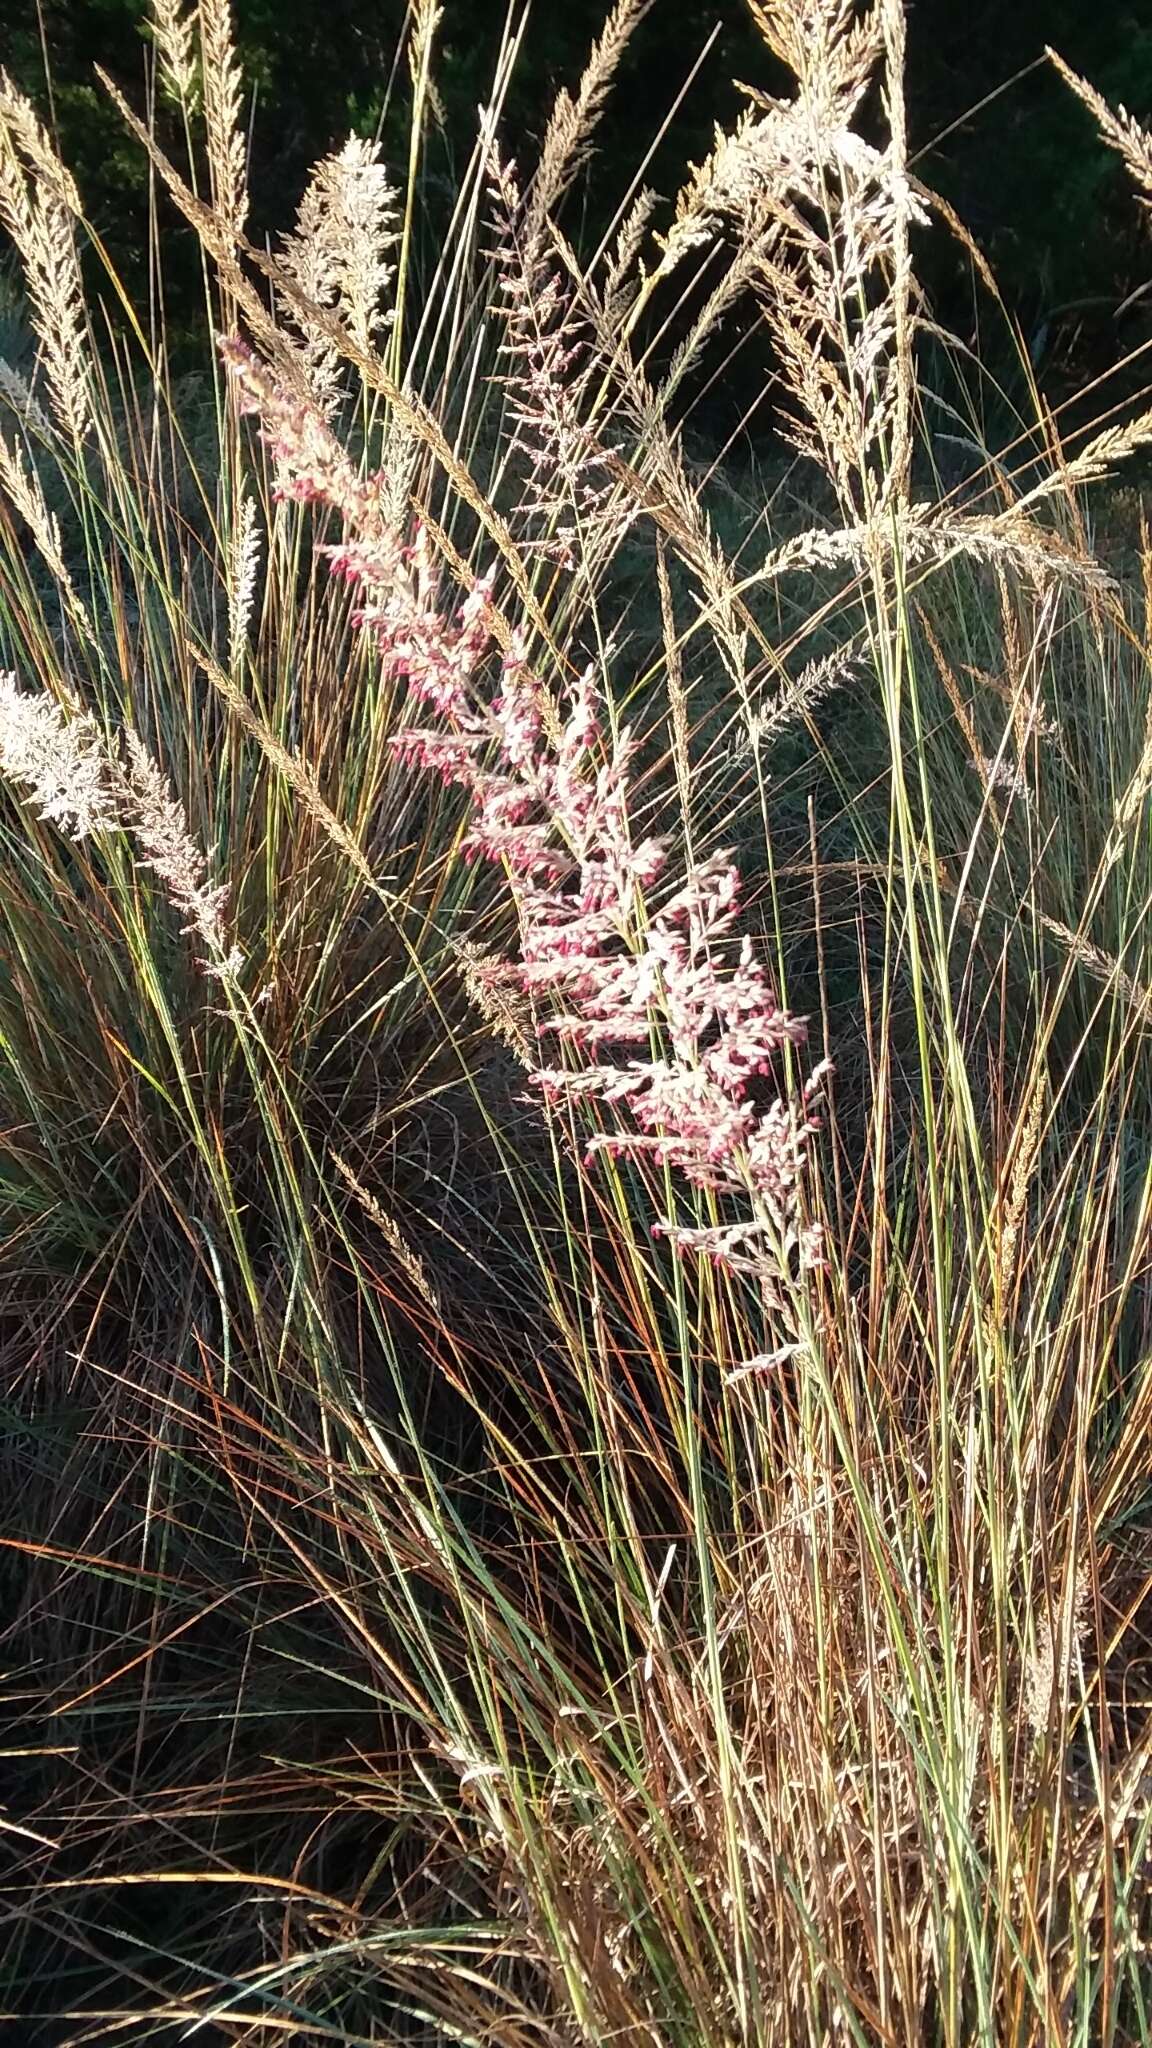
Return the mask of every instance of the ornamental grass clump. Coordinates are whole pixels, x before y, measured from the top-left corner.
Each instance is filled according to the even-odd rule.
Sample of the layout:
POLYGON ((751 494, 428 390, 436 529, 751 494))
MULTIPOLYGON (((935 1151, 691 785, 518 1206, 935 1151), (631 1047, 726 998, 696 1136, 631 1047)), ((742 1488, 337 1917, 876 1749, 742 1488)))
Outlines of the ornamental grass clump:
MULTIPOLYGON (((532 163, 511 160, 505 106, 522 24, 501 39, 473 153, 445 196, 433 5, 418 0, 390 91, 411 95, 406 148, 333 138, 282 241, 249 228, 249 117, 227 0, 155 0, 156 84, 178 112, 186 163, 111 89, 154 173, 158 236, 146 319, 111 276, 97 321, 82 292, 108 259, 32 106, 0 84, 0 209, 26 274, 32 372, 0 376, 0 1694, 0 2011, 30 2041, 465 2043, 471 2048, 917 2048, 1149 2046, 1152 1301, 1152 546, 1133 533, 1144 588, 1092 550, 1084 501, 1149 434, 1139 407, 1060 439, 1043 394, 984 460, 978 422, 993 385, 960 350, 946 400, 973 450, 962 510, 935 486, 942 334, 912 271, 913 237, 953 222, 909 162, 898 0, 753 0, 765 72, 669 206, 634 180, 594 249, 569 203, 645 0, 619 0, 532 163), (736 331, 759 367, 766 456, 713 452, 694 402, 736 331), (206 289, 198 376, 173 377, 163 319, 172 211, 199 237, 206 289)), ((1140 180, 1148 137, 1070 77, 1140 180)))

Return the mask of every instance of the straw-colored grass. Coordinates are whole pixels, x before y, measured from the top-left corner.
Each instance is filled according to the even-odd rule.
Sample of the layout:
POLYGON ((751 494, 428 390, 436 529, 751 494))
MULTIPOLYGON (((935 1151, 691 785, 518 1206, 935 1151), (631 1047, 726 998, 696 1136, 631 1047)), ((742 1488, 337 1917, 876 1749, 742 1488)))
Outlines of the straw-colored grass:
MULTIPOLYGON (((435 96, 435 9, 411 12, 409 161, 336 137, 277 248, 246 241, 247 115, 226 0, 155 4, 158 82, 183 111, 191 162, 174 166, 122 100, 156 174, 158 235, 197 233, 207 281, 200 379, 172 376, 161 307, 131 308, 33 111, 7 81, 0 93, 0 214, 23 266, 37 371, 3 380, 0 461, 0 1570, 3 1582, 0 2014, 23 2042, 467 2043, 494 2048, 1151 2043, 1152 1835, 1152 1087, 1152 546, 1143 530, 1107 561, 1092 548, 1090 499, 1148 435, 1138 407, 1063 448, 1042 403, 955 503, 934 487, 924 309, 911 258, 935 207, 906 162, 899 0, 753 0, 789 97, 759 91, 668 212, 632 191, 597 251, 578 251, 564 210, 642 6, 621 0, 532 166, 513 164, 500 117, 518 40, 510 26, 450 216, 426 233, 422 147, 435 96), (690 462, 682 394, 743 295, 757 308, 795 466, 771 488, 690 462), (858 121, 877 82, 885 133, 858 121)), ((1139 180, 1152 144, 1069 76, 1139 180)))

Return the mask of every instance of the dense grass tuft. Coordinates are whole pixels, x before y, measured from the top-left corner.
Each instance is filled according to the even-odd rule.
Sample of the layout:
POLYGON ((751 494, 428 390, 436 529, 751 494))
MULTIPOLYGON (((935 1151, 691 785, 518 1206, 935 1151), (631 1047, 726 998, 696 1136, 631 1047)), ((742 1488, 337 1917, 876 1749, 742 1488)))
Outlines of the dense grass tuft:
MULTIPOLYGON (((412 98, 408 162, 336 138, 279 249, 247 241, 245 99, 225 0, 155 4, 155 63, 188 145, 180 164, 108 81, 153 175, 153 297, 130 304, 36 115, 7 81, 0 89, 0 216, 21 262, 35 370, 0 374, 0 1340, 2 1654, 0 2015, 28 2042, 700 2044, 1150 2043, 1152 1216, 1152 541, 1109 480, 1149 439, 1150 414, 1104 412, 1065 447, 1025 364, 998 386, 933 327, 911 260, 937 209, 907 166, 899 0, 753 0, 784 99, 759 89, 669 210, 635 184, 600 248, 578 247, 572 195, 642 0, 620 0, 531 166, 513 162, 500 118, 518 41, 510 26, 444 242, 429 250, 422 141, 435 112, 436 10, 414 7, 399 78, 412 98), (709 449, 696 402, 749 308, 778 432, 767 462, 709 449), (162 256, 173 234, 196 235, 206 283, 202 331, 168 345, 162 256)), ((1152 141, 1068 75, 1140 182, 1152 141)))

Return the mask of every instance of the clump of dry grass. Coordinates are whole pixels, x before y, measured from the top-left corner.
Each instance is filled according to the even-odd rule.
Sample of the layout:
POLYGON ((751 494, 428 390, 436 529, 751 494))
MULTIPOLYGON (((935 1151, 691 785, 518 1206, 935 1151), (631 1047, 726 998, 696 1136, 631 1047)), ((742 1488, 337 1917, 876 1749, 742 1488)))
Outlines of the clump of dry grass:
MULTIPOLYGON (((9 197, 57 424, 41 450, 20 407, 2 475, 42 559, 0 558, 21 680, 0 684, 6 879, 0 910, 1 1345, 20 1412, 6 1500, 14 1740, 41 1760, 0 1825, 23 1832, 8 1962, 23 2012, 76 2042, 199 2027, 234 2043, 301 2029, 333 2040, 690 2044, 1148 2041, 1149 1329, 1149 623, 1088 548, 1078 493, 1144 440, 1147 419, 1103 428, 1024 491, 964 512, 921 495, 918 302, 908 232, 930 210, 905 161, 902 12, 895 0, 756 0, 753 12, 791 87, 749 100, 664 223, 642 197, 593 259, 580 258, 559 214, 640 7, 622 0, 531 172, 511 164, 489 111, 442 262, 417 286, 413 228, 436 11, 419 9, 411 46, 415 115, 407 173, 356 142, 318 166, 279 255, 246 245, 242 86, 225 7, 195 18, 157 4, 153 33, 170 88, 190 115, 202 84, 210 206, 138 134, 216 267, 211 304, 247 324, 260 358, 233 342, 273 449, 222 403, 212 463, 191 472, 164 357, 91 354, 74 281, 51 311, 43 251, 79 211, 43 138, 7 94, 9 197), (740 292, 763 309, 792 443, 815 467, 827 518, 732 555, 685 460, 675 418, 684 380, 740 292), (681 1249, 744 1246, 764 1226, 732 1141, 798 1093, 790 1001, 819 1011, 834 1071, 819 1142, 789 1155, 788 1244, 764 1259, 677 1257, 652 1226, 675 1212, 681 1249), (733 950, 730 832, 766 881, 767 956, 733 950), (649 656, 628 651, 623 551, 650 548, 660 609, 649 656), (725 235, 736 245, 663 371, 644 339, 711 270, 725 235), (193 999, 170 946, 173 905, 222 981, 193 999), (779 764, 803 737, 813 798, 797 836, 779 764), (468 827, 513 867, 512 887, 466 861, 468 827), (546 1100, 519 1100, 520 1075, 548 1065, 546 1100), (875 84, 885 129, 859 131, 875 84)), ((1112 115, 1105 130, 1139 174, 1140 130, 1112 115)))

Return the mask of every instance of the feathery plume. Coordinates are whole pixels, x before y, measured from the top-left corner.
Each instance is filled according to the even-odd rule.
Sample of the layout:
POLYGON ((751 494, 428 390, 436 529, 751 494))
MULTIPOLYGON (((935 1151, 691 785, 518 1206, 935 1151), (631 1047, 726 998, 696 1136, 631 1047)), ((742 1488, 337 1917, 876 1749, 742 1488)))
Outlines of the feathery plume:
POLYGON ((674 222, 663 244, 661 270, 668 273, 692 251, 711 243, 724 222, 735 224, 748 275, 753 280, 774 338, 783 383, 792 400, 784 431, 828 475, 850 523, 874 517, 906 489, 911 450, 912 332, 908 228, 926 215, 907 175, 902 114, 902 33, 890 0, 859 12, 853 0, 753 0, 752 10, 767 44, 796 80, 793 98, 774 98, 745 86, 750 104, 730 132, 718 132, 712 156, 690 176, 679 197, 674 222), (876 149, 852 125, 877 63, 885 55, 890 127, 888 147, 876 149))
MULTIPOLYGON (((286 240, 279 262, 303 299, 338 316, 355 348, 366 355, 392 319, 381 303, 395 275, 390 257, 397 240, 396 194, 379 159, 379 145, 351 136, 341 150, 315 165, 298 210, 295 233, 286 240)), ((287 316, 300 333, 305 369, 311 389, 328 409, 338 394, 339 357, 330 334, 309 321, 306 308, 294 298, 286 300, 287 316)))
POLYGON ((232 235, 240 233, 247 213, 246 148, 241 122, 243 87, 235 46, 229 0, 200 0, 199 14, 204 115, 207 132, 209 168, 214 211, 232 235))
POLYGON ((1152 206, 1152 137, 1121 104, 1114 110, 1098 91, 1086 80, 1072 69, 1050 46, 1045 53, 1066 83, 1093 115, 1107 142, 1122 158, 1133 180, 1140 189, 1142 200, 1146 206, 1152 206))
POLYGON ((95 639, 87 610, 75 587, 63 550, 58 522, 46 501, 40 477, 36 470, 27 468, 19 445, 0 435, 0 484, 10 503, 25 521, 41 556, 52 575, 73 619, 90 641, 95 639))
POLYGON ((1009 566, 1043 584, 1066 582, 1103 591, 1112 588, 1112 580, 1102 565, 1070 546, 1062 537, 1028 519, 1016 503, 999 515, 986 517, 953 515, 928 503, 890 507, 870 520, 836 529, 804 531, 783 543, 766 557, 749 583, 772 582, 789 573, 803 573, 843 564, 861 569, 897 554, 906 566, 964 555, 992 566, 1009 566))
POLYGON ((180 0, 150 0, 150 27, 158 58, 158 71, 161 87, 186 113, 192 110, 199 95, 194 35, 195 27, 195 8, 185 12, 180 0))
POLYGON ((78 442, 86 436, 91 420, 88 380, 88 354, 81 275, 73 224, 82 211, 74 181, 61 163, 31 104, 5 72, 0 74, 0 221, 16 248, 23 269, 53 410, 62 428, 78 442))
POLYGON ((243 962, 239 949, 229 948, 222 919, 228 890, 207 885, 205 859, 189 832, 184 811, 136 732, 126 732, 128 768, 113 757, 91 715, 77 711, 70 715, 45 694, 22 691, 11 673, 0 677, 0 772, 27 791, 40 816, 76 842, 123 828, 135 838, 142 859, 163 883, 170 902, 188 918, 186 929, 199 935, 207 950, 206 968, 216 974, 234 974, 243 962))
POLYGON ((438 1296, 424 1261, 411 1245, 393 1216, 385 1210, 379 1200, 367 1189, 341 1154, 333 1150, 331 1156, 340 1175, 392 1251, 398 1263, 428 1307, 438 1316, 442 1313, 438 1296))
POLYGON ((842 686, 858 666, 858 658, 837 650, 808 662, 796 678, 780 691, 774 703, 749 715, 746 744, 746 750, 757 748, 774 740, 796 721, 805 717, 820 703, 842 686))
POLYGON ((71 173, 60 159, 30 100, 15 85, 7 72, 0 72, 0 117, 11 143, 25 162, 36 174, 41 184, 50 187, 62 206, 75 218, 82 217, 82 208, 78 190, 71 173))
POLYGON ((234 674, 241 660, 246 644, 258 579, 262 539, 255 503, 246 495, 242 500, 233 538, 228 580, 229 630, 229 665, 234 674))
POLYGON ((186 918, 185 931, 197 935, 207 951, 203 963, 210 972, 223 975, 236 973, 244 958, 238 949, 229 946, 222 915, 229 895, 226 887, 208 885, 206 859, 190 833, 184 809, 136 732, 127 730, 128 771, 120 771, 120 818, 137 842, 141 858, 163 884, 169 900, 186 918))
POLYGON ((358 621, 371 632, 387 669, 438 722, 394 734, 396 751, 466 792, 472 808, 466 851, 503 865, 514 895, 520 927, 518 978, 527 995, 551 1007, 542 1029, 574 1057, 574 1065, 535 1066, 535 1078, 549 1099, 596 1098, 617 1126, 592 1138, 588 1155, 644 1156, 671 1168, 696 1192, 752 1204, 750 1220, 686 1228, 670 1217, 659 1226, 677 1247, 756 1275, 769 1293, 782 1264, 813 1265, 819 1240, 801 1221, 799 1189, 819 1068, 795 1102, 761 1100, 764 1080, 777 1072, 783 1051, 804 1039, 804 1025, 780 1008, 747 934, 737 946, 740 877, 725 854, 698 863, 658 909, 651 905, 667 885, 668 849, 653 837, 635 843, 628 821, 629 779, 637 744, 626 728, 610 731, 591 667, 572 684, 557 718, 546 717, 545 693, 516 640, 501 653, 497 694, 484 686, 496 651, 490 581, 475 582, 454 619, 441 610, 425 536, 406 541, 382 519, 379 481, 357 476, 321 418, 309 414, 240 343, 224 347, 245 408, 255 412, 282 468, 286 493, 326 504, 346 522, 343 541, 327 549, 332 567, 362 593, 358 621))
POLYGON ((1055 493, 1103 479, 1130 455, 1152 441, 1152 409, 1147 409, 1126 422, 1114 424, 1102 430, 1074 455, 1017 499, 1015 510, 1020 511, 1055 493))
POLYGON ((1076 963, 1103 987, 1118 994, 1129 1009, 1146 1023, 1152 1022, 1152 991, 1135 981, 1124 969, 1118 959, 1095 945, 1082 932, 1078 932, 1044 913, 1040 920, 1042 927, 1076 963))
POLYGON ((536 1063, 532 1040, 534 1021, 520 981, 509 969, 508 963, 485 951, 469 939, 456 941, 455 950, 459 959, 464 986, 479 1015, 528 1072, 532 1072, 536 1063))
POLYGON ((15 366, 0 357, 0 395, 25 428, 44 438, 48 437, 52 431, 50 422, 29 383, 15 366))
POLYGON ((75 841, 117 828, 119 821, 113 774, 100 732, 88 714, 69 715, 47 695, 20 690, 13 673, 0 674, 0 771, 27 791, 41 818, 56 825, 75 841))
MULTIPOLYGON (((508 455, 522 457, 528 473, 517 510, 528 523, 533 547, 570 567, 580 558, 588 535, 595 533, 597 546, 605 545, 603 524, 616 493, 604 461, 603 430, 593 436, 585 417, 588 384, 596 362, 546 241, 542 223, 521 196, 515 167, 492 154, 491 175, 499 227, 498 242, 504 335, 500 351, 509 366, 503 377, 516 427, 508 455)), ((635 507, 617 498, 619 516, 611 518, 608 545, 615 546, 635 514, 635 507)))
POLYGON ((563 88, 554 101, 530 195, 531 221, 536 228, 556 209, 587 158, 594 129, 609 94, 616 72, 633 35, 654 0, 616 0, 598 40, 594 43, 574 98, 563 88))

